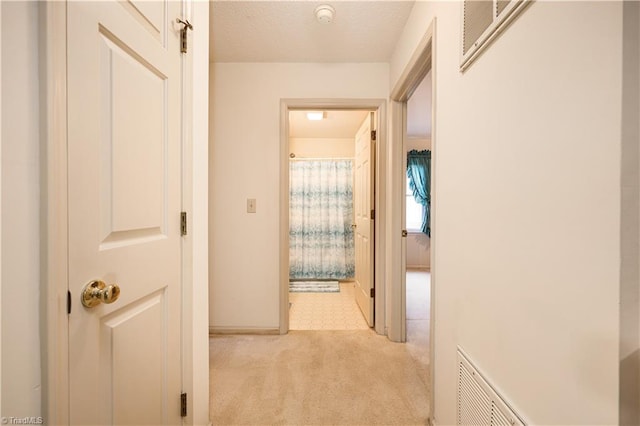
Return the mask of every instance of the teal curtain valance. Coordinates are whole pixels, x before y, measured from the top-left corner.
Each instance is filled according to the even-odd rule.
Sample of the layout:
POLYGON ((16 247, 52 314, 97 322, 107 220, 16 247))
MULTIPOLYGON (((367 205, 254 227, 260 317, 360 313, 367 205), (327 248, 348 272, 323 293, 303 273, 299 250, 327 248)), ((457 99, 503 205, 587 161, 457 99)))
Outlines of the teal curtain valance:
POLYGON ((431 150, 425 150, 419 151, 417 150, 412 150, 407 153, 407 175, 409 182, 415 201, 423 206, 423 213, 421 231, 430 237, 431 230, 430 227, 430 202, 431 176, 431 150))

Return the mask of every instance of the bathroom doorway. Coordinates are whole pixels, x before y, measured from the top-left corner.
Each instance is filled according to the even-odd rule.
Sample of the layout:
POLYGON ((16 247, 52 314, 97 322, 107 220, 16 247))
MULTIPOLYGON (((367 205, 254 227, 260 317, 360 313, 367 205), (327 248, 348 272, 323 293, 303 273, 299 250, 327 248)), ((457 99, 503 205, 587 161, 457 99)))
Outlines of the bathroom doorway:
MULTIPOLYGON (((338 278, 339 293, 351 302, 355 299, 357 311, 350 309, 353 315, 343 312, 343 316, 354 320, 341 323, 331 319, 309 320, 314 324, 305 326, 319 329, 372 328, 384 330, 383 320, 384 294, 379 299, 375 293, 379 267, 377 245, 381 225, 375 218, 375 213, 382 204, 378 195, 379 167, 375 160, 382 151, 384 114, 384 100, 282 100, 281 105, 281 193, 280 270, 281 288, 280 332, 285 333, 290 329, 306 327, 296 320, 296 310, 309 295, 292 294, 297 292, 290 292, 291 282, 308 277, 321 279, 330 277, 312 277, 298 263, 300 255, 291 241, 291 233, 299 232, 293 227, 298 226, 290 207, 292 164, 307 161, 350 161, 353 177, 351 183, 352 197, 352 214, 341 226, 344 233, 353 235, 353 268, 352 276, 333 277, 338 278), (318 133, 302 133, 299 129, 303 127, 320 129, 321 123, 330 127, 332 117, 336 124, 342 116, 352 118, 351 129, 342 134, 318 133), (323 120, 310 120, 307 113, 319 113, 323 120), (299 117, 302 124, 299 128, 295 123, 299 117), (295 275, 302 270, 303 274, 301 278, 295 275), (365 327, 360 321, 360 317, 364 317, 365 327), (353 296, 347 295, 353 289, 353 296)), ((311 256, 311 261, 324 261, 325 254, 311 256)))
POLYGON ((357 209, 362 203, 362 191, 357 190, 357 149, 362 143, 363 132, 370 138, 371 112, 363 110, 296 110, 289 113, 289 330, 343 330, 368 329, 369 325, 358 303, 357 259, 362 258, 361 247, 357 247, 357 209))

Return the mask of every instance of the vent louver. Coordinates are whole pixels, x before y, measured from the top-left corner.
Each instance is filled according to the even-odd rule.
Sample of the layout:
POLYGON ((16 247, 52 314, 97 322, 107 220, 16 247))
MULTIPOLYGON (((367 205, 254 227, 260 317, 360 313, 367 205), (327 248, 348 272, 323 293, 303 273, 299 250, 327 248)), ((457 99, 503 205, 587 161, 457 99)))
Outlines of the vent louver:
POLYGON ((458 349, 458 382, 457 405, 457 425, 521 426, 527 424, 517 415, 497 392, 488 383, 463 353, 458 349))
POLYGON ((466 0, 463 4, 464 11, 463 24, 463 54, 465 54, 473 47, 475 43, 490 25, 493 21, 493 0, 466 0))
POLYGON ((464 71, 482 51, 487 48, 491 41, 498 36, 519 13, 534 0, 463 0, 462 4, 461 61, 460 70, 464 71))
POLYGON ((499 16, 506 8, 509 4, 511 0, 497 0, 497 11, 496 16, 499 16))
POLYGON ((459 363, 458 394, 458 424, 463 425, 487 425, 490 423, 491 411, 491 401, 480 385, 473 377, 474 373, 467 368, 463 363, 459 363))

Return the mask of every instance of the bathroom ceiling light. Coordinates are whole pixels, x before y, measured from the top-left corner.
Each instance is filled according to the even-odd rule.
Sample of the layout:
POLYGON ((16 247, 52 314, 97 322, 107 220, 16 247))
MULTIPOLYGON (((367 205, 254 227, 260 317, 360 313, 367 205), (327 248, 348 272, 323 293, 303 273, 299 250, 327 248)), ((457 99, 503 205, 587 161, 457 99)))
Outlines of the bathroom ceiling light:
POLYGON ((312 112, 307 112, 307 116, 308 120, 315 121, 323 120, 324 118, 324 112, 322 111, 314 111, 312 112))
POLYGON ((315 15, 317 20, 322 24, 330 24, 333 20, 335 14, 335 10, 332 6, 328 5, 319 5, 315 10, 315 15))

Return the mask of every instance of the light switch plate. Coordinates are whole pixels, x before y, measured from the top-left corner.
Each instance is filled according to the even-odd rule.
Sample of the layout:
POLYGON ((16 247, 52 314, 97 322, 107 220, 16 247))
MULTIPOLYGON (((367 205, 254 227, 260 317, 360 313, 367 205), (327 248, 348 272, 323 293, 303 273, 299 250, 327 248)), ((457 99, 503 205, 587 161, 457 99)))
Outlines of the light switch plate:
POLYGON ((247 199, 247 213, 256 213, 256 199, 247 199))

